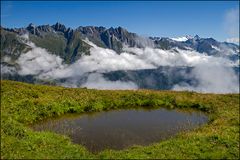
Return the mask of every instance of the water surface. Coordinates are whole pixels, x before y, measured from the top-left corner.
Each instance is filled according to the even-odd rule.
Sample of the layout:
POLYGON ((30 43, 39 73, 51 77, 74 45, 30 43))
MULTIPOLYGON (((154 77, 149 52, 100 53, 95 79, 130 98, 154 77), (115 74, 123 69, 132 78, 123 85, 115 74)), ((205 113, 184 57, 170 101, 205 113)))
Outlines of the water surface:
POLYGON ((152 143, 160 141, 175 135, 180 132, 190 130, 199 126, 204 123, 208 120, 207 116, 200 112, 182 112, 175 110, 159 109, 155 110, 137 109, 139 110, 131 109, 128 110, 118 110, 105 112, 101 112, 92 114, 84 114, 72 116, 66 116, 56 119, 50 119, 46 121, 40 123, 33 126, 33 130, 34 129, 38 131, 52 131, 61 134, 67 135, 71 138, 73 143, 81 144, 88 148, 90 151, 95 152, 101 151, 105 149, 115 149, 119 150, 134 145, 148 145, 152 143))

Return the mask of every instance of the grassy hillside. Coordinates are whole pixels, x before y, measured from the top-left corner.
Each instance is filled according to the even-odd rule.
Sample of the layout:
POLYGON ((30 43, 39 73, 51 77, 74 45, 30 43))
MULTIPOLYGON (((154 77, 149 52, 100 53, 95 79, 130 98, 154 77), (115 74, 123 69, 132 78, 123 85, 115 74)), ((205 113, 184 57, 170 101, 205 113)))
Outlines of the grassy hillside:
POLYGON ((1 81, 1 159, 10 158, 67 158, 145 158, 178 158, 182 159, 189 158, 220 158, 239 159, 239 94, 218 95, 214 94, 200 94, 192 92, 156 91, 143 90, 135 91, 106 91, 82 89, 72 89, 68 88, 29 84, 11 81, 1 81), (102 111, 111 109, 135 107, 141 107, 140 106, 148 107, 187 108, 192 108, 197 110, 201 110, 207 113, 210 119, 209 123, 200 128, 190 132, 182 133, 171 139, 148 146, 135 146, 121 151, 107 150, 97 154, 93 154, 89 152, 81 145, 72 144, 69 138, 64 136, 49 132, 36 132, 29 128, 29 125, 50 117, 54 117, 62 115, 66 113, 77 113, 102 111))

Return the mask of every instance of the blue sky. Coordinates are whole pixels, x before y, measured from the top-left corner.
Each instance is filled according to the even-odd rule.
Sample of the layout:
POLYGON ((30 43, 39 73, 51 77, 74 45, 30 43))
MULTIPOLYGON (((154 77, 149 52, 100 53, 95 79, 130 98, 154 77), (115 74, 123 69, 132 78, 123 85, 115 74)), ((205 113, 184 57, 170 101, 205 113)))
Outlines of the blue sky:
POLYGON ((223 41, 228 38, 239 37, 239 29, 236 34, 230 31, 239 27, 239 16, 234 14, 239 13, 238 4, 239 6, 239 1, 211 2, 203 2, 205 1, 195 2, 132 2, 127 1, 123 2, 100 2, 54 1, 50 2, 44 1, 33 2, 27 1, 1 2, 1 25, 4 27, 14 28, 15 27, 24 27, 31 23, 38 25, 45 24, 53 24, 57 22, 63 23, 68 27, 75 28, 79 26, 87 26, 92 25, 96 26, 115 27, 121 26, 132 32, 147 36, 174 37, 197 34, 201 37, 212 37, 218 40, 223 41), (238 12, 234 12, 234 10, 238 10, 238 12))

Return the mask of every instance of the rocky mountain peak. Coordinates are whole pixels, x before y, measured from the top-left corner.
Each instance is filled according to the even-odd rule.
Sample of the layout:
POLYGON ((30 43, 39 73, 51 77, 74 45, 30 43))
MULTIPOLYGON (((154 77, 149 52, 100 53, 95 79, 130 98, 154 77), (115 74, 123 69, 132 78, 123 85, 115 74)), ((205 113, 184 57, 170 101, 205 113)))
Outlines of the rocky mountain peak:
POLYGON ((41 31, 48 32, 52 32, 53 30, 53 28, 49 25, 43 25, 36 27, 41 31))
POLYGON ((39 29, 32 23, 30 23, 26 28, 26 30, 30 32, 32 34, 36 35, 40 35, 39 29))
POLYGON ((195 40, 199 40, 201 38, 197 35, 195 35, 193 39, 195 40))
POLYGON ((65 32, 66 30, 66 29, 65 25, 62 24, 58 22, 56 24, 52 25, 52 28, 56 31, 65 32))
POLYGON ((81 26, 77 28, 77 31, 82 32, 80 33, 95 37, 96 36, 98 36, 106 30, 106 28, 101 26, 100 27, 92 26, 87 26, 85 27, 81 26))
POLYGON ((35 28, 35 25, 32 23, 30 23, 27 28, 35 28))

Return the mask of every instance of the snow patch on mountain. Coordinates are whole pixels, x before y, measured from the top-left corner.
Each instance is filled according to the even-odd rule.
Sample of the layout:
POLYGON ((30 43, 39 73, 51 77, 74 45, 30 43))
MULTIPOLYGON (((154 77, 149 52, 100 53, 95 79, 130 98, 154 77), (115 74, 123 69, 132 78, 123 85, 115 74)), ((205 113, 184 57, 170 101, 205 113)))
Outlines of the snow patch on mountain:
POLYGON ((218 51, 221 51, 221 49, 213 45, 211 45, 212 48, 218 51))
POLYGON ((184 42, 188 40, 188 39, 192 39, 192 37, 190 36, 184 36, 182 37, 170 38, 171 39, 175 41, 182 42, 184 42))

